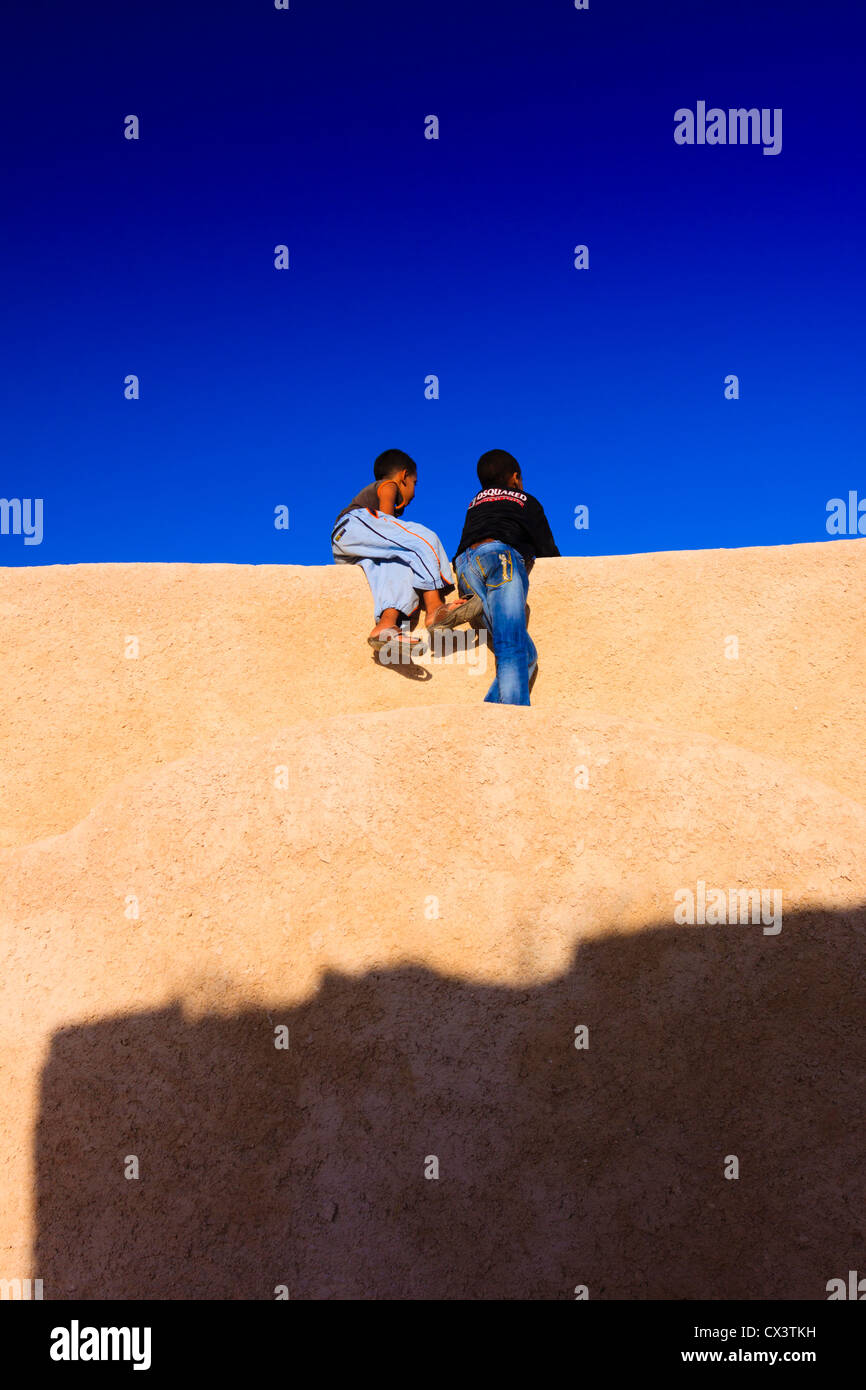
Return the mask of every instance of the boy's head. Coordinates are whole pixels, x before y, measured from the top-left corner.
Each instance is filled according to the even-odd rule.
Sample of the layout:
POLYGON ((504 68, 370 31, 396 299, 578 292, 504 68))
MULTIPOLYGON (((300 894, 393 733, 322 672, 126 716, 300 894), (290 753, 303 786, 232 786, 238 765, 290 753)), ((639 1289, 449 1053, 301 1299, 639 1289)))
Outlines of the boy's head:
POLYGON ((411 501, 414 495, 417 479, 417 466, 414 460, 404 451, 397 449, 389 449, 380 454, 374 462, 374 481, 393 480, 397 483, 404 505, 411 501))
POLYGON ((522 479, 520 466, 515 458, 507 451, 495 449, 485 452, 478 461, 477 472, 482 489, 497 488, 522 491, 522 479))

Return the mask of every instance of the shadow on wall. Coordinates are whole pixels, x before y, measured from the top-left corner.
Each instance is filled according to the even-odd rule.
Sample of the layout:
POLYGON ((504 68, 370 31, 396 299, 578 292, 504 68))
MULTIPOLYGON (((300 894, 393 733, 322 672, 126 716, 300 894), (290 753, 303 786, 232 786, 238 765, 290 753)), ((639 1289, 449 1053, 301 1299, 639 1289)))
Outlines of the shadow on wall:
POLYGON ((45 1070, 37 1136, 38 1192, 36 1267, 47 1298, 273 1299, 278 1284, 296 1298, 571 1299, 581 1283, 593 1299, 825 1299, 827 1280, 863 1266, 866 1183, 863 1116, 866 911, 787 916, 780 936, 764 936, 761 926, 649 927, 639 933, 593 940, 580 947, 568 975, 533 989, 482 987, 414 968, 387 969, 354 979, 329 973, 316 996, 298 1007, 189 1020, 177 1006, 58 1032, 45 1070), (140 1179, 124 1178, 124 1159, 138 1155, 140 1179), (588 1025, 589 1048, 575 1049, 575 1027, 588 1025), (278 1025, 289 1028, 289 1050, 273 1046, 278 1025), (739 1159, 739 1179, 723 1176, 728 1155, 739 1159))

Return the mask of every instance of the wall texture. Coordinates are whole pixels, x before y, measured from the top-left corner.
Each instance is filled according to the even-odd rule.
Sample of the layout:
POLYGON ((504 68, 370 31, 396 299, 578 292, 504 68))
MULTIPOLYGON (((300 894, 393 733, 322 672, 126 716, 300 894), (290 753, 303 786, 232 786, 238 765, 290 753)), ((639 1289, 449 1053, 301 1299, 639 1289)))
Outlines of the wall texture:
POLYGON ((532 627, 542 658, 531 711, 482 705, 487 677, 434 659, 413 674, 377 665, 363 639, 372 621, 363 576, 350 569, 159 565, 77 566, 0 572, 0 606, 7 656, 2 673, 2 1073, 0 1277, 42 1276, 47 1297, 269 1298, 284 1284, 292 1297, 572 1298, 579 1284, 594 1298, 819 1298, 862 1249, 866 790, 864 738, 866 547, 855 541, 770 549, 541 561, 532 577, 532 627), (699 885, 781 892, 782 924, 677 921, 677 894, 699 885))

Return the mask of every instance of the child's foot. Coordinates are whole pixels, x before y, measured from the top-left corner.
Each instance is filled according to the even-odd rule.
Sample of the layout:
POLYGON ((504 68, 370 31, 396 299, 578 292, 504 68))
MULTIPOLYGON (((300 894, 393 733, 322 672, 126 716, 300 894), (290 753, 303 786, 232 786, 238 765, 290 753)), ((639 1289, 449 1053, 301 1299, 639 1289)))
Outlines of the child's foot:
POLYGON ((380 614, 369 636, 370 643, 374 645, 372 639, 377 638, 385 632, 389 632, 389 640, 393 637, 393 633, 401 626, 401 614, 397 608, 386 608, 380 614))
POLYGON ((449 604, 443 604, 435 611, 427 614, 426 621, 427 629, 434 628, 450 628, 465 623, 470 623, 484 610, 480 599, 475 595, 468 599, 459 599, 449 604))

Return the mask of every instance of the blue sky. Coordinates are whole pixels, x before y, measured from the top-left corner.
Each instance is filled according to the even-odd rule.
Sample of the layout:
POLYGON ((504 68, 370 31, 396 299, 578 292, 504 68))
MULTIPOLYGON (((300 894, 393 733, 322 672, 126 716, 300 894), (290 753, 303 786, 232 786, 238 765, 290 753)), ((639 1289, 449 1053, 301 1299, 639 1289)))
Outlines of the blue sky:
POLYGON ((408 515, 435 528, 453 549, 484 449, 509 448, 545 506, 562 553, 578 555, 826 540, 826 501, 866 487, 864 460, 864 347, 862 21, 858 4, 731 0, 723 5, 595 0, 582 12, 569 0, 438 0, 434 6, 384 0, 293 0, 287 13, 267 1, 73 5, 51 1, 4 10, 4 210, 0 224, 5 329, 0 346, 0 497, 44 499, 42 545, 0 535, 0 565, 137 560, 328 563, 331 518, 370 477, 374 455, 396 445, 418 459, 420 488, 408 515), (697 104, 783 109, 783 150, 773 157, 757 146, 677 146, 673 112, 697 104), (140 400, 123 399, 126 374, 140 376, 140 400), (124 116, 140 117, 140 140, 123 139, 124 116), (290 270, 274 269, 274 246, 289 245, 290 270), (574 270, 574 245, 589 246, 589 270, 574 270), (274 507, 289 506, 289 530, 274 530, 274 507), (440 140, 424 139, 424 118, 439 116, 440 140), (589 530, 574 529, 575 505, 589 506, 589 530), (740 399, 724 399, 725 376, 739 376, 740 399), (439 376, 440 399, 424 399, 427 375, 439 376))

